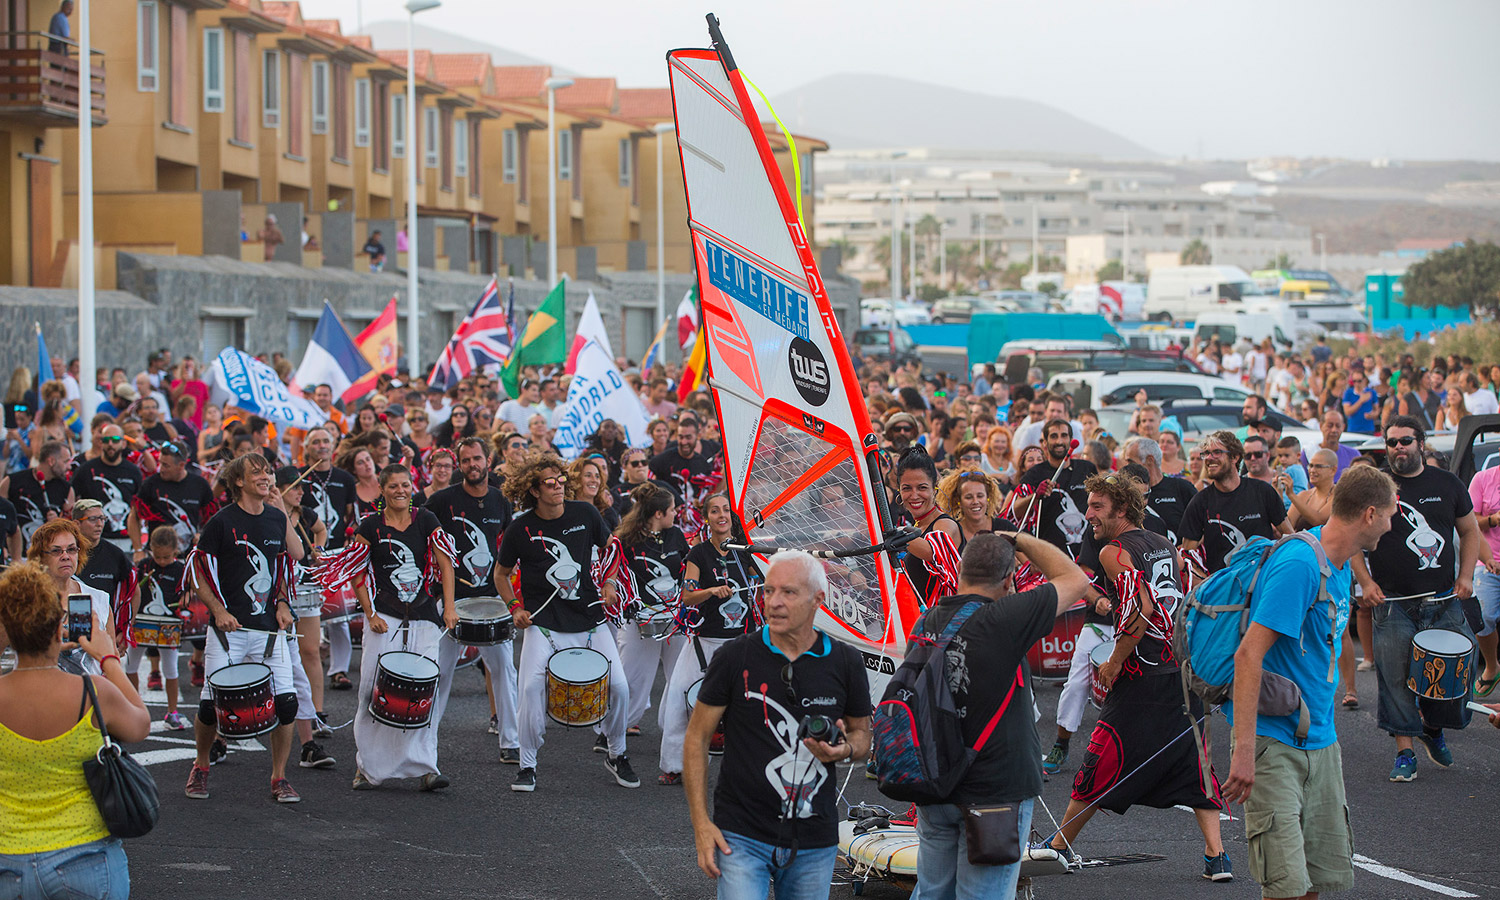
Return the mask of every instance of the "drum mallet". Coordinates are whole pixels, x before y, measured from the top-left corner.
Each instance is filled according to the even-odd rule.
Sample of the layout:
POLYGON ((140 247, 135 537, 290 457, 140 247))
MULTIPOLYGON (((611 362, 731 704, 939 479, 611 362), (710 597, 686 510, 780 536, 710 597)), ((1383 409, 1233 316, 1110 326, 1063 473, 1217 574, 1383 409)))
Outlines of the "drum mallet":
MULTIPOLYGON (((1072 439, 1070 443, 1068 454, 1055 471, 1050 483, 1055 489, 1062 468, 1066 466, 1071 458, 1072 453, 1081 445, 1077 439, 1072 439)), ((1039 536, 1040 522, 1041 518, 1040 505, 1042 498, 1038 495, 1033 495, 1033 503, 1038 505, 1036 519, 1033 528, 1033 536, 1039 536)))

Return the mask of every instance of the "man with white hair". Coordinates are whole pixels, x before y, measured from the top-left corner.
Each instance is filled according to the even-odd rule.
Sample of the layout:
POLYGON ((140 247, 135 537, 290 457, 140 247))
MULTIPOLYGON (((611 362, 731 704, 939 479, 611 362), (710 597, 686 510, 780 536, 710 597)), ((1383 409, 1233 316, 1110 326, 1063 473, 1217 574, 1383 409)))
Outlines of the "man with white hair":
POLYGON ((822 563, 804 550, 782 550, 770 557, 763 586, 765 626, 726 644, 710 661, 686 735, 683 777, 701 870, 716 881, 720 898, 765 897, 774 882, 777 900, 827 899, 837 850, 838 826, 836 762, 864 760, 870 749, 872 704, 861 653, 813 627, 815 613, 828 594, 828 579, 822 563), (708 807, 707 777, 709 741, 722 719, 725 731, 725 750, 711 816, 708 807))
POLYGON ((1175 544, 1183 515, 1188 504, 1196 493, 1189 481, 1183 478, 1165 477, 1162 471, 1163 454, 1159 443, 1152 438, 1140 437, 1127 440, 1122 450, 1121 459, 1123 464, 1138 463, 1148 472, 1149 479, 1146 485, 1148 510, 1160 517, 1167 527, 1167 538, 1175 544))

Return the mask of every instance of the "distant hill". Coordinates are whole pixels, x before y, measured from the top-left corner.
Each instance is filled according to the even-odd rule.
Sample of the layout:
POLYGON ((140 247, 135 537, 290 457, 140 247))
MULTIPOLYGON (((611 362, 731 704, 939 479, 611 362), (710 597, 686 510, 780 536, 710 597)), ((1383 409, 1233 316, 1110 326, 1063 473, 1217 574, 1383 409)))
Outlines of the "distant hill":
POLYGON ((773 98, 778 113, 793 129, 824 140, 837 149, 916 146, 1081 155, 1115 159, 1158 159, 1161 155, 1114 133, 1043 103, 1018 98, 997 96, 882 75, 845 73, 825 77, 773 98))
MULTIPOLYGON (((521 66, 552 65, 549 62, 480 40, 438 29, 416 24, 414 28, 414 45, 419 48, 429 49, 438 53, 489 53, 495 66, 521 66)), ((370 35, 377 49, 405 49, 407 45, 407 20, 384 20, 368 24, 361 33, 370 35)), ((571 76, 573 72, 554 66, 554 75, 571 76)))

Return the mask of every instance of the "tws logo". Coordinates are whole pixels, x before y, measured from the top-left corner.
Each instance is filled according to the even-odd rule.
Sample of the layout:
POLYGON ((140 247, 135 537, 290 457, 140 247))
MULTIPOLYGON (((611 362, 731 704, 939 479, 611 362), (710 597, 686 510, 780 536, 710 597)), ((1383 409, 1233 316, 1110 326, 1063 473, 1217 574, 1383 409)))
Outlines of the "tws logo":
POLYGON ((794 383, 801 397, 808 403, 814 406, 822 406, 827 400, 830 393, 830 375, 826 361, 817 346, 810 341, 796 337, 791 343, 789 349, 790 368, 794 383))

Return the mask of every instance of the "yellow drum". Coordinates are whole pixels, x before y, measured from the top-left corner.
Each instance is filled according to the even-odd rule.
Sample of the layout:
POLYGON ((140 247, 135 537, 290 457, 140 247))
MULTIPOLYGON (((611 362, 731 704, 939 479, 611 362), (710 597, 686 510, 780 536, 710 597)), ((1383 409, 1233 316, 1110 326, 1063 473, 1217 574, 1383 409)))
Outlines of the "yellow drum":
POLYGON ((586 647, 576 647, 556 651, 549 657, 546 668, 546 713, 554 721, 569 727, 586 727, 597 723, 603 719, 609 709, 609 661, 603 654, 586 647))

